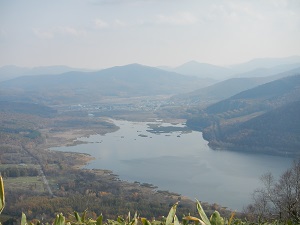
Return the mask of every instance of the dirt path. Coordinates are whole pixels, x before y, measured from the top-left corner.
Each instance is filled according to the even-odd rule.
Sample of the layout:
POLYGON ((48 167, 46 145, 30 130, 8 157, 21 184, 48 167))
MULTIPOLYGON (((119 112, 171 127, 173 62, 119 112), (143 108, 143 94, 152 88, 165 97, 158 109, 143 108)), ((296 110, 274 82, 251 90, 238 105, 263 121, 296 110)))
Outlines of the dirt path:
POLYGON ((46 177, 42 168, 43 168, 38 158, 31 153, 31 152, 26 149, 27 148, 22 146, 22 149, 26 152, 33 158, 35 159, 39 167, 38 170, 39 170, 39 174, 42 178, 43 182, 46 187, 48 191, 50 196, 52 197, 54 196, 49 184, 49 183, 46 177))
POLYGON ((39 165, 39 173, 42 178, 43 182, 47 189, 50 195, 51 196, 53 197, 54 196, 49 184, 48 180, 47 180, 46 176, 45 176, 43 171, 41 165, 39 165))

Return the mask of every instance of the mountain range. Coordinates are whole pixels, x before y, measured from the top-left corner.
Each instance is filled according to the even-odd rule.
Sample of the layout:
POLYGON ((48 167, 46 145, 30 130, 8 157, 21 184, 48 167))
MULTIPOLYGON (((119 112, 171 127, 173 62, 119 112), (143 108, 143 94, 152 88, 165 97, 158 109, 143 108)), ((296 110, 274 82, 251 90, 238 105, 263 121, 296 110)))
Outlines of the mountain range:
POLYGON ((173 68, 164 66, 159 67, 165 70, 172 71, 182 74, 192 76, 196 76, 202 78, 208 78, 213 79, 218 81, 222 81, 230 78, 243 77, 248 77, 246 78, 254 77, 258 77, 269 76, 274 74, 283 72, 294 69, 300 66, 300 56, 290 56, 292 57, 276 58, 262 58, 254 59, 248 62, 238 64, 229 66, 220 66, 197 62, 198 61, 190 61, 179 66, 173 68))
POLYGON ((205 63, 200 63, 196 61, 190 61, 171 70, 172 71, 182 74, 204 78, 209 78, 215 80, 221 80, 225 79, 231 75, 232 75, 232 73, 231 69, 225 67, 213 65, 205 63))
POLYGON ((278 73, 274 69, 274 74, 268 75, 270 76, 254 77, 252 76, 244 78, 245 77, 231 78, 211 85, 191 92, 177 95, 173 96, 170 100, 177 102, 185 102, 186 104, 197 105, 201 104, 204 105, 211 104, 223 100, 232 96, 238 93, 255 87, 259 85, 279 79, 285 77, 295 75, 300 73, 300 64, 299 67, 291 70, 280 73, 278 73))
POLYGON ((300 85, 300 73, 297 75, 287 77, 273 81, 239 93, 231 97, 211 105, 191 115, 186 124, 195 129, 202 130, 204 138, 208 140, 211 147, 216 148, 220 147, 242 151, 269 152, 278 154, 299 155, 300 143, 300 121, 299 117, 300 85))
POLYGON ((187 92, 202 87, 207 86, 212 83, 210 80, 193 77, 188 77, 172 72, 162 70, 157 68, 145 66, 137 64, 129 64, 131 65, 113 67, 94 72, 69 72, 57 75, 29 76, 25 76, 1 82, 0 81, 1 95, 1 100, 16 100, 49 103, 69 102, 76 103, 91 101, 98 101, 103 98, 108 96, 113 97, 126 97, 141 96, 164 95, 172 95, 187 92))
MULTIPOLYGON (((51 105, 89 103, 115 98, 120 98, 124 99, 132 97, 151 96, 173 96, 170 100, 172 104, 172 109, 179 111, 184 118, 188 118, 187 125, 194 129, 201 130, 205 139, 209 140, 209 145, 214 148, 226 148, 241 151, 270 152, 278 154, 286 154, 291 155, 299 153, 300 145, 299 103, 300 99, 300 57, 295 56, 281 59, 258 59, 230 67, 220 67, 193 61, 173 69, 169 68, 162 69, 136 64, 113 67, 97 71, 82 71, 68 67, 48 67, 29 69, 14 67, 0 67, 0 104, 5 113, 13 109, 21 112, 25 106, 21 102, 41 103, 47 106, 51 105), (16 106, 12 101, 21 103, 16 106), (217 82, 217 78, 222 80, 217 82)), ((42 113, 50 117, 54 113, 45 108, 32 104, 33 113, 42 113)))
MULTIPOLYGON (((206 63, 198 62, 194 60, 187 62, 174 68, 166 66, 161 66, 157 68, 167 71, 175 72, 180 74, 199 77, 213 80, 220 81, 231 78, 236 77, 258 77, 269 76, 273 74, 284 72, 290 70, 300 67, 300 56, 289 56, 291 57, 277 58, 258 58, 247 62, 229 66, 219 66, 206 63)), ((44 66, 29 68, 10 65, 0 67, 0 82, 6 80, 12 79, 18 77, 24 76, 39 75, 45 75, 60 74, 70 72, 91 72, 96 70, 83 69, 81 68, 74 68, 62 65, 48 66, 44 66)))
POLYGON ((300 62, 300 56, 288 56, 290 57, 276 58, 257 58, 244 63, 233 65, 229 67, 234 70, 237 74, 242 73, 244 73, 262 68, 268 69, 273 68, 284 65, 288 65, 299 64, 300 62))
POLYGON ((91 70, 75 68, 61 65, 51 66, 44 66, 31 68, 14 66, 15 65, 8 65, 6 66, 0 67, 0 82, 6 80, 12 79, 17 77, 35 75, 45 75, 56 74, 60 74, 73 71, 76 71, 87 72, 91 70))

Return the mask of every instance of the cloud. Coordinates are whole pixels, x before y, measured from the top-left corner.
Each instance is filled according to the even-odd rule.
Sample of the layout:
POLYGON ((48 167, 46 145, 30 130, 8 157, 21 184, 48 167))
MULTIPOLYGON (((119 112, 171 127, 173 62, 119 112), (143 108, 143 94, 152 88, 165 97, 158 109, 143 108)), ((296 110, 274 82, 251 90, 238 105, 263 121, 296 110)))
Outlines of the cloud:
POLYGON ((32 28, 33 32, 37 37, 47 39, 51 39, 57 36, 72 36, 76 37, 81 36, 85 36, 87 31, 78 29, 71 27, 67 27, 59 26, 46 30, 39 29, 37 28, 32 28))
POLYGON ((43 31, 39 29, 35 28, 31 29, 33 30, 33 32, 36 36, 40 38, 51 39, 54 37, 54 33, 51 31, 43 31))
POLYGON ((179 25, 188 25, 195 24, 198 20, 196 16, 189 12, 180 12, 182 13, 178 13, 175 15, 162 15, 164 14, 157 15, 157 18, 156 22, 159 24, 179 25))
POLYGON ((107 22, 101 19, 96 19, 93 21, 93 25, 94 29, 100 30, 100 29, 117 28, 124 28, 130 26, 130 24, 125 21, 118 19, 114 19, 113 21, 107 22))
POLYGON ((57 27, 56 30, 56 32, 61 34, 62 35, 77 36, 82 36, 86 35, 86 31, 84 30, 77 29, 72 27, 57 27))
POLYGON ((249 17, 249 19, 252 19, 260 21, 260 20, 264 20, 265 16, 261 13, 256 8, 249 4, 238 4, 231 2, 230 1, 229 6, 231 14, 233 12, 240 14, 238 15, 243 15, 249 17))
POLYGON ((100 19, 95 19, 94 21, 94 25, 96 29, 101 29, 106 28, 110 25, 108 23, 100 19))
POLYGON ((121 20, 117 19, 115 19, 113 24, 115 28, 116 27, 126 27, 129 25, 127 23, 121 20))

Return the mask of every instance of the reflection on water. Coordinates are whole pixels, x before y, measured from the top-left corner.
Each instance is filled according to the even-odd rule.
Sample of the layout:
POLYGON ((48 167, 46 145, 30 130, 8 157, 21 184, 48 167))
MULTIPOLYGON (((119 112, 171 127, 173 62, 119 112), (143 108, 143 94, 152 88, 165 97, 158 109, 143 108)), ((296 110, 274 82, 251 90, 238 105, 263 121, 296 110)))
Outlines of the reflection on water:
POLYGON ((85 137, 77 139, 89 143, 75 146, 54 148, 54 150, 80 152, 87 153, 97 158, 85 167, 89 168, 108 169, 119 175, 121 180, 135 181, 151 183, 157 186, 162 190, 167 190, 211 203, 217 203, 230 208, 239 210, 251 201, 251 194, 255 188, 260 187, 259 178, 263 173, 270 172, 277 176, 291 166, 292 159, 283 157, 262 155, 258 154, 249 154, 226 151, 214 151, 209 148, 206 141, 202 138, 201 132, 194 131, 190 132, 182 125, 172 129, 173 124, 159 124, 164 127, 160 129, 152 123, 121 121, 114 121, 114 123, 121 128, 116 132, 103 135, 93 135, 87 138, 85 137))

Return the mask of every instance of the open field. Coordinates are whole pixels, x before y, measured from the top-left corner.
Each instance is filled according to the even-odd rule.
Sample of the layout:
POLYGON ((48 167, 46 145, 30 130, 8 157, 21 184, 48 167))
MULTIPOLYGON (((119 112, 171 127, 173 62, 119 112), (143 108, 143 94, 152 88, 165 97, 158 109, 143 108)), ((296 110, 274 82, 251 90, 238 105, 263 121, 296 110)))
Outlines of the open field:
POLYGON ((14 191, 21 190, 28 190, 40 193, 44 193, 45 191, 43 182, 40 176, 35 177, 31 177, 27 176, 28 177, 5 178, 4 181, 4 182, 6 190, 14 191))

